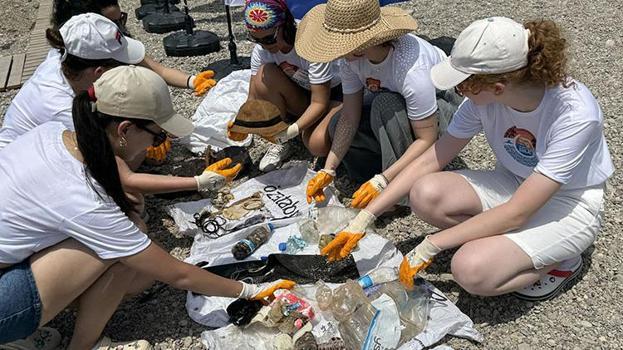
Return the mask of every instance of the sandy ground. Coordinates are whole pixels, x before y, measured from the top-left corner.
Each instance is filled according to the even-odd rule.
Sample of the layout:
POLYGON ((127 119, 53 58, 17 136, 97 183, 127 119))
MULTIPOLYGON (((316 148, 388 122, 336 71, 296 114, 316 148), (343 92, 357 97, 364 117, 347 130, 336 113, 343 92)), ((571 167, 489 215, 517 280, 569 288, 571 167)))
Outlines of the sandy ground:
MULTIPOLYGON (((623 179, 619 169, 623 152, 621 132, 623 125, 621 94, 623 87, 623 39, 620 21, 623 16, 623 3, 618 1, 594 0, 549 1, 527 0, 519 2, 508 0, 466 2, 422 0, 403 3, 402 7, 412 10, 420 25, 419 33, 432 37, 445 35, 455 36, 473 20, 492 15, 509 16, 519 21, 538 18, 549 18, 561 23, 571 44, 571 69, 573 76, 587 85, 599 100, 606 120, 605 127, 611 153, 617 168, 606 198, 602 230, 596 242, 584 255, 585 266, 579 281, 566 289, 562 295, 550 301, 539 303, 524 302, 509 296, 482 298, 466 294, 451 278, 449 264, 451 253, 444 253, 428 271, 427 277, 456 303, 460 309, 472 318, 485 339, 483 344, 475 344, 462 339, 448 338, 443 341, 456 349, 619 349, 623 346, 620 316, 623 305, 620 296, 623 291, 623 273, 621 269, 623 240, 619 232, 622 223, 621 202, 623 179)), ((151 299, 134 298, 123 304, 113 317, 105 332, 114 339, 125 340, 145 338, 159 349, 201 349, 199 337, 203 327, 190 320, 184 308, 186 293, 166 287, 151 289, 156 292, 151 299)), ((190 58, 166 58, 162 45, 163 35, 146 33, 135 19, 133 13, 139 0, 122 0, 122 7, 130 14, 129 27, 134 36, 145 43, 151 56, 166 65, 193 72, 216 62, 228 59, 226 23, 222 1, 191 2, 191 13, 197 22, 197 29, 213 30, 221 37, 223 48, 219 53, 190 58)), ((3 20, 0 24, 0 54, 5 55, 24 51, 37 5, 36 1, 5 0, 0 10, 3 20)), ((150 235, 180 260, 188 255, 192 239, 178 236, 170 218, 164 214, 163 206, 195 197, 187 196, 170 199, 155 197, 148 199, 150 235)), ((380 233, 396 243, 403 252, 410 250, 420 236, 433 230, 408 212, 402 212, 379 220, 380 233)), ((146 168, 147 171, 193 175, 199 171, 201 160, 176 144, 167 165, 159 168, 146 168)), ((493 155, 481 136, 475 139, 461 155, 461 160, 469 169, 492 168, 493 155)), ((174 102, 181 113, 190 117, 201 101, 186 90, 173 89, 174 102)), ((249 56, 251 44, 245 41, 240 9, 234 9, 234 30, 238 40, 238 49, 241 56, 249 56)), ((73 312, 65 311, 51 323, 65 335, 64 344, 68 343, 73 323, 73 312)), ((356 187, 342 172, 336 183, 344 198, 349 198, 356 187)), ((250 150, 256 165, 266 148, 265 142, 257 141, 250 150)), ((4 113, 15 91, 0 93, 0 116, 4 113)), ((293 158, 314 161, 300 146, 293 158)), ((250 176, 256 175, 258 170, 252 169, 250 176)))

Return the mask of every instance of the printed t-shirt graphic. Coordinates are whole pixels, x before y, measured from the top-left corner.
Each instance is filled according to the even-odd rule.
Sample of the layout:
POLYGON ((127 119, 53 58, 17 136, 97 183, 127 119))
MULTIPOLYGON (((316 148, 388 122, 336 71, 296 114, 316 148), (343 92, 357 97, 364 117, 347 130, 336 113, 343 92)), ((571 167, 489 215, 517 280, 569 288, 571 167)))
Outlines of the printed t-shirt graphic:
POLYGON ((536 154, 536 138, 529 130, 520 128, 513 126, 504 133, 504 147, 511 157, 523 165, 530 167, 534 167, 538 162, 538 158, 536 154))

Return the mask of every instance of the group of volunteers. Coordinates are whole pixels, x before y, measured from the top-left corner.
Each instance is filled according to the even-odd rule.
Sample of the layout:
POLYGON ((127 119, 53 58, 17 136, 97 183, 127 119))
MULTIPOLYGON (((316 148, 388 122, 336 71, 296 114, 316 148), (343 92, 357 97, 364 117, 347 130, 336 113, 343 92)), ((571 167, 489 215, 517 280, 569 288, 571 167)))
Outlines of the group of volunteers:
MULTIPOLYGON (((397 205, 408 205, 419 218, 441 230, 426 236, 401 262, 398 278, 407 288, 441 251, 458 248, 450 263, 454 280, 469 293, 485 296, 511 293, 528 300, 544 300, 555 295, 582 270, 582 253, 593 243, 598 232, 606 182, 614 169, 604 135, 602 110, 587 87, 567 75, 567 44, 557 23, 547 20, 526 21, 523 25, 503 16, 476 20, 460 33, 450 54, 414 34, 418 23, 409 13, 395 6, 380 7, 378 0, 330 0, 313 8, 298 24, 283 0, 246 0, 243 16, 250 40, 256 43, 251 58, 251 75, 248 100, 267 100, 279 108, 281 119, 290 126, 278 134, 258 166, 263 172, 275 169, 291 155, 292 140, 299 136, 312 155, 325 158, 324 167, 307 183, 307 202, 325 202, 325 188, 332 183, 341 162, 352 180, 362 184, 353 195, 352 206, 363 210, 320 252, 332 262, 348 256, 377 217, 397 205), (497 159, 494 170, 442 171, 481 130, 497 159)), ((116 0, 56 1, 52 28, 45 33, 53 49, 8 107, 0 133, 0 345, 0 349, 34 348, 59 342, 58 331, 43 326, 69 306, 76 308, 76 322, 69 349, 150 349, 147 341, 113 342, 101 332, 125 296, 137 294, 157 280, 195 293, 260 300, 269 297, 278 288, 291 288, 294 282, 281 280, 264 287, 226 279, 175 259, 146 236, 144 194, 189 190, 216 191, 237 175, 241 166, 225 158, 194 177, 161 176, 136 172, 147 155, 161 162, 170 146, 168 138, 186 136, 194 130, 191 121, 175 113, 168 86, 187 87, 200 95, 216 84, 210 71, 191 75, 163 66, 146 56, 144 45, 127 34, 124 15, 116 0)), ((229 131, 230 138, 246 137, 229 131)))

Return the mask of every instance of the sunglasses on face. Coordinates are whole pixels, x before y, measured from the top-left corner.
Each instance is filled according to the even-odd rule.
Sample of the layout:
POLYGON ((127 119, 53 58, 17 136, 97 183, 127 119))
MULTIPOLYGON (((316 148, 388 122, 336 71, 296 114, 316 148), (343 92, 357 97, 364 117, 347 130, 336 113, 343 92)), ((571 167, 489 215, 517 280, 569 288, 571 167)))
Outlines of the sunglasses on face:
POLYGON ((147 132, 152 135, 153 135, 153 140, 152 145, 153 147, 157 147, 161 145, 161 144, 165 142, 168 136, 167 132, 163 130, 159 132, 155 132, 151 130, 144 126, 137 124, 135 124, 138 128, 147 132))
POLYGON ((272 35, 268 35, 260 38, 254 36, 249 33, 248 34, 248 40, 254 43, 262 45, 272 45, 278 42, 278 36, 279 26, 272 35))
POLYGON ((121 28, 126 26, 128 17, 128 13, 124 12, 121 12, 120 16, 118 19, 112 20, 117 26, 121 28))

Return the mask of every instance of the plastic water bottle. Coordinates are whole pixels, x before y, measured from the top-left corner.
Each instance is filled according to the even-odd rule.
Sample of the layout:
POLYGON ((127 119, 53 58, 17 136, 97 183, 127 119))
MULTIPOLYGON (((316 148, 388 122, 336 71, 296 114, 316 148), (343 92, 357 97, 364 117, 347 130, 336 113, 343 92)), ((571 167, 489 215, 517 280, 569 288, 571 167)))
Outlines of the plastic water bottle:
POLYGON ((368 274, 364 276, 359 278, 358 282, 361 287, 365 289, 366 288, 383 283, 394 281, 398 279, 398 271, 396 267, 379 267, 368 274))
POLYGON ((299 231, 303 240, 304 240, 310 245, 318 243, 320 238, 318 228, 315 221, 310 218, 303 218, 298 224, 299 231))
POLYGON ((360 349, 365 341, 370 324, 376 312, 375 308, 369 302, 360 286, 355 282, 350 280, 333 291, 333 300, 330 307, 332 313, 335 319, 338 320, 338 329, 346 345, 346 349, 360 349))
POLYGON ((263 244, 268 241, 271 234, 274 230, 274 226, 272 224, 268 223, 255 228, 251 232, 246 238, 236 243, 232 249, 232 253, 234 257, 238 260, 242 260, 248 257, 255 251, 263 244))

